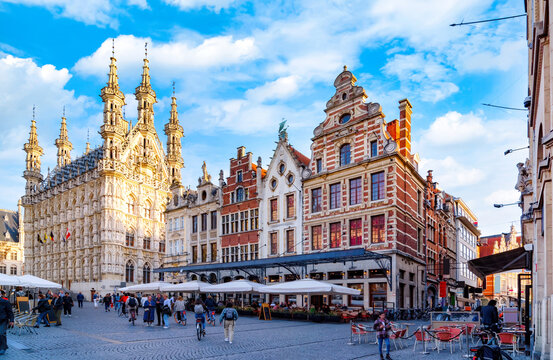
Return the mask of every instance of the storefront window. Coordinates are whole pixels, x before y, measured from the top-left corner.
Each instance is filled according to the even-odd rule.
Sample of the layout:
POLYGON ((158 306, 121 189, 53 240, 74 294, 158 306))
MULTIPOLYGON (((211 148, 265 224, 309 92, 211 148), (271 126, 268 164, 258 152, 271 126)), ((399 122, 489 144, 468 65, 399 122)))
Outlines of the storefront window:
POLYGON ((350 288, 355 289, 360 291, 360 295, 352 295, 348 297, 350 306, 363 306, 363 284, 348 284, 349 289, 350 288))
POLYGON ((348 279, 360 279, 364 278, 364 274, 363 270, 351 270, 353 271, 348 271, 348 279))
POLYGON ((369 283, 369 307, 384 307, 386 303, 387 299, 387 283, 369 283))
POLYGON ((335 280, 342 279, 344 278, 344 274, 341 272, 329 272, 328 275, 328 280, 335 280))

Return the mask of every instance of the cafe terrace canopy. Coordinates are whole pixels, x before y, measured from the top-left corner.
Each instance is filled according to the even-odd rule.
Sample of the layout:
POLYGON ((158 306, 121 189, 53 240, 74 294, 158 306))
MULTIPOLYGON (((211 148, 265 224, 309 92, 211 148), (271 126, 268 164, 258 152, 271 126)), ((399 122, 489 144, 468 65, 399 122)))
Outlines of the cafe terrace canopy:
POLYGON ((531 270, 532 260, 532 246, 531 244, 511 250, 467 261, 469 270, 484 281, 487 275, 513 270, 518 270, 522 269, 531 270))
POLYGON ((320 295, 360 295, 360 291, 358 290, 326 282, 310 279, 301 279, 295 281, 280 283, 281 284, 267 286, 262 292, 272 294, 297 294, 320 295))
POLYGON ((0 274, 0 286, 22 286, 24 285, 21 281, 17 276, 12 276, 4 274, 0 274))
POLYGON ((160 291, 173 292, 198 292, 202 291, 206 287, 211 285, 206 282, 196 280, 194 281, 187 282, 176 284, 168 284, 161 287, 160 291))
POLYGON ((206 293, 262 293, 267 286, 254 282, 247 280, 243 279, 241 280, 237 280, 220 284, 207 286, 202 289, 201 292, 206 293))
POLYGON ((20 282, 21 283, 15 286, 18 286, 30 288, 51 289, 61 289, 62 285, 51 281, 34 276, 35 275, 25 274, 27 275, 17 276, 17 277, 20 282))
POLYGON ((148 283, 133 285, 125 287, 119 288, 119 291, 126 292, 133 292, 152 291, 161 291, 161 288, 170 284, 163 282, 151 282, 153 283, 148 283))

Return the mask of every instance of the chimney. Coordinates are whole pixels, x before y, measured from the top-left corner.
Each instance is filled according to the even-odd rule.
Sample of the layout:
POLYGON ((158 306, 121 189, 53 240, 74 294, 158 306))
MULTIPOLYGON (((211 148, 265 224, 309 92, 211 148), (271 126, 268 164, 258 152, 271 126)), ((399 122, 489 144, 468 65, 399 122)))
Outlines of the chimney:
POLYGON ((262 192, 262 158, 260 157, 258 157, 257 162, 257 167, 256 171, 257 171, 256 177, 257 187, 256 192, 257 190, 257 196, 260 197, 262 192))
POLYGON ((411 153, 411 122, 412 106, 407 98, 399 101, 399 107, 400 113, 399 126, 400 130, 399 139, 399 153, 408 158, 410 157, 411 153))
POLYGON ((427 178, 426 179, 428 183, 432 183, 433 181, 433 170, 428 170, 427 174, 427 178))
POLYGON ((237 148, 237 159, 240 159, 245 156, 245 146, 241 146, 237 148))

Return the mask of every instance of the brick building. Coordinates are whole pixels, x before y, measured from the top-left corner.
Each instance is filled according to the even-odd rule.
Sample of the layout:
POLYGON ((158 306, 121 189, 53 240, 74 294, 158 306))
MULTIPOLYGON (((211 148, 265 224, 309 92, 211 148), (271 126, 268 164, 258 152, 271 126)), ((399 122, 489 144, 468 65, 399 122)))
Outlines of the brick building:
POLYGON ((220 179, 220 187, 222 191, 221 222, 221 262, 231 262, 253 260, 259 258, 260 227, 259 218, 260 203, 261 199, 259 195, 261 191, 262 179, 266 172, 261 166, 261 157, 257 161, 257 165, 253 163, 252 153, 245 151, 245 147, 241 146, 237 150, 237 158, 230 159, 230 173, 225 183, 220 179))
POLYGON ((407 99, 399 101, 399 119, 387 123, 379 103, 365 103, 366 95, 363 88, 355 85, 356 77, 345 68, 333 83, 337 91, 328 102, 325 110, 326 118, 314 131, 311 148, 310 175, 304 181, 304 253, 361 248, 390 255, 392 259, 391 274, 387 274, 371 261, 352 262, 345 266, 341 264, 328 264, 319 268, 323 273, 323 278, 361 290, 362 296, 356 299, 345 299, 350 305, 379 306, 384 302, 393 303, 400 307, 413 307, 422 306, 424 294, 424 234, 423 197, 425 182, 418 172, 418 156, 411 154, 411 105, 407 99))

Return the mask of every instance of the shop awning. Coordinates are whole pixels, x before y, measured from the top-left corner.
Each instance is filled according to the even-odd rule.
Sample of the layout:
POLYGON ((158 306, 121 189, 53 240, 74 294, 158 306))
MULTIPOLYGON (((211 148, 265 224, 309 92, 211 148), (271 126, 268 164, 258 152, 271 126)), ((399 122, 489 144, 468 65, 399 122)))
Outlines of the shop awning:
POLYGON ((532 262, 532 245, 526 245, 522 247, 508 251, 468 261, 468 269, 477 276, 484 281, 487 275, 513 270, 518 270, 522 269, 531 270, 532 262))

